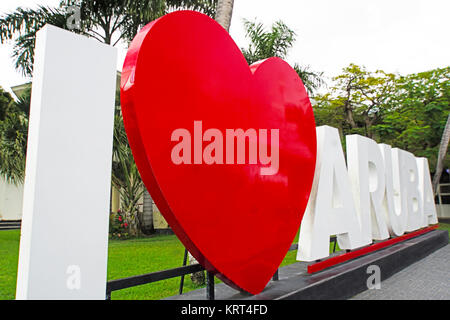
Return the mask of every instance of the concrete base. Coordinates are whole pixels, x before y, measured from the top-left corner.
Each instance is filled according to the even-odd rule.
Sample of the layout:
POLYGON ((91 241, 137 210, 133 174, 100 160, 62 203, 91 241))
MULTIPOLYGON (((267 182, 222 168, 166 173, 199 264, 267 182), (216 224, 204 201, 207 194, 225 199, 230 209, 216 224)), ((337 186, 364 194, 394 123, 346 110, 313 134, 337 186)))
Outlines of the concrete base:
MULTIPOLYGON (((311 275, 306 272, 308 263, 300 262, 280 268, 278 281, 270 281, 262 293, 255 295, 251 295, 237 291, 222 283, 215 285, 215 297, 219 300, 282 300, 327 299, 347 299, 367 289, 367 279, 371 274, 367 273, 367 269, 371 264, 380 267, 382 281, 440 248, 449 244, 448 232, 443 230, 435 230, 430 232, 367 255, 324 270, 311 275)), ((180 295, 169 297, 170 300, 206 300, 206 294, 205 287, 180 295)))

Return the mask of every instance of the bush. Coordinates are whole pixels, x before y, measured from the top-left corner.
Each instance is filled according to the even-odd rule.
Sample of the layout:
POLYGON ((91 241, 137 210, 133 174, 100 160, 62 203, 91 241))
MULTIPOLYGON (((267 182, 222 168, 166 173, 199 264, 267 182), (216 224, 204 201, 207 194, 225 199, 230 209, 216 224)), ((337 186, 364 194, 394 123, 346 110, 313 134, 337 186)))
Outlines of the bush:
POLYGON ((124 216, 120 210, 119 210, 115 213, 111 214, 110 221, 110 226, 109 230, 110 238, 113 239, 129 239, 130 237, 129 230, 129 226, 127 222, 126 223, 125 218, 124 216))

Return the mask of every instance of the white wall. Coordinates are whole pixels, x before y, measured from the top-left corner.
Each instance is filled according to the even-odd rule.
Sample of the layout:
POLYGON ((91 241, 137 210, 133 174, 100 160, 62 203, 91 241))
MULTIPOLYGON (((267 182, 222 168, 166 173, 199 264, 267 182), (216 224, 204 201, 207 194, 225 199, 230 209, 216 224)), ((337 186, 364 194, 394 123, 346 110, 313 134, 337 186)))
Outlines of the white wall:
POLYGON ((23 185, 17 185, 11 184, 7 182, 0 176, 0 220, 20 220, 22 217, 22 209, 23 189, 23 185))
POLYGON ((438 218, 450 218, 450 204, 444 204, 440 205, 436 205, 437 213, 438 218))

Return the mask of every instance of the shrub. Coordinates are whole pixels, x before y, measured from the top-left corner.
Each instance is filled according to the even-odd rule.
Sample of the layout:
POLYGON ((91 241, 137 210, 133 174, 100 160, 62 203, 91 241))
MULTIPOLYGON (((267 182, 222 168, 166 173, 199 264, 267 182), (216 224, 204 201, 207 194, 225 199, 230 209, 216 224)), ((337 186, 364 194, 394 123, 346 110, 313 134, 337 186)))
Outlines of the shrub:
POLYGON ((109 232, 110 234, 110 238, 113 239, 127 239, 130 237, 129 230, 129 226, 127 222, 126 223, 125 218, 124 216, 120 210, 118 210, 117 213, 111 215, 109 232))

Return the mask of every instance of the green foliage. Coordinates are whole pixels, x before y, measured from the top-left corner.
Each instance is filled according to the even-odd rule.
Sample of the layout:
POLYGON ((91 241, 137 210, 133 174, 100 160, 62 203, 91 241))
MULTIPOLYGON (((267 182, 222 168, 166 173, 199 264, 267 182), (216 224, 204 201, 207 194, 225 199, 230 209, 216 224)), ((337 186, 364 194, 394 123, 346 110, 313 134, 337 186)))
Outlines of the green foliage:
POLYGON ((14 41, 13 57, 15 61, 15 66, 26 76, 32 76, 34 53, 34 48, 36 32, 48 23, 67 30, 67 21, 74 13, 67 8, 76 4, 80 9, 80 29, 71 31, 94 38, 104 43, 114 45, 121 41, 131 41, 139 29, 149 22, 158 18, 168 12, 181 9, 191 9, 203 12, 211 16, 215 15, 215 7, 218 0, 194 0, 190 1, 178 0, 144 0, 140 1, 130 0, 61 0, 58 8, 39 6, 35 9, 23 8, 17 8, 14 12, 0 15, 0 43, 12 40, 14 41))
POLYGON ((15 61, 15 67, 19 70, 26 76, 31 76, 34 57, 35 38, 36 32, 48 23, 65 29, 66 21, 68 17, 62 9, 43 6, 38 6, 37 9, 33 9, 17 8, 14 12, 0 16, 0 44, 10 40, 14 40, 14 47, 12 56, 15 61))
POLYGON ((116 213, 111 215, 110 218, 110 222, 109 229, 110 237, 111 239, 124 240, 129 239, 130 236, 129 231, 129 226, 127 222, 126 223, 126 218, 122 213, 120 210, 116 213))
MULTIPOLYGON (((441 137, 450 109, 450 67, 404 76, 386 73, 380 70, 373 72, 368 71, 363 67, 352 64, 343 69, 343 73, 333 79, 333 85, 329 93, 316 96, 314 110, 317 125, 329 125, 339 128, 342 137, 349 134, 360 134, 374 139, 380 143, 384 143, 407 150, 418 156, 428 157, 430 170, 434 170, 441 137)), ((450 159, 446 158, 446 166, 450 165, 450 159)))
POLYGON ((12 113, 5 118, 5 120, 0 122, 0 174, 6 180, 16 184, 23 182, 25 165, 27 135, 28 119, 20 114, 16 113, 12 113))
POLYGON ((295 32, 287 27, 282 21, 278 21, 273 24, 270 31, 266 31, 263 24, 259 22, 254 22, 244 19, 244 25, 247 37, 251 41, 249 46, 247 49, 243 49, 242 51, 246 59, 249 64, 271 57, 278 57, 284 59, 286 56, 288 51, 293 45, 295 41, 295 32))
POLYGON ((125 219, 130 226, 130 234, 134 236, 138 235, 140 230, 139 209, 139 201, 143 195, 144 187, 143 183, 132 155, 131 150, 128 152, 120 156, 120 167, 123 173, 124 179, 120 189, 118 189, 121 197, 121 207, 124 213, 125 219))
POLYGON ((0 88, 0 121, 3 121, 7 115, 7 114, 11 113, 14 109, 14 101, 11 95, 7 92, 1 87, 0 88))
POLYGON ((295 62, 293 67, 294 69, 302 80, 303 83, 306 89, 310 95, 313 95, 315 91, 319 89, 321 86, 325 84, 322 77, 323 77, 323 72, 318 72, 312 71, 309 65, 305 66, 300 66, 297 62, 296 64, 295 62))
POLYGON ((3 116, 0 119, 0 174, 5 180, 15 184, 23 183, 24 177, 25 165, 27 142, 29 104, 31 92, 27 91, 16 103, 9 94, 6 94, 0 87, 0 112, 3 116))
MULTIPOLYGON (((272 57, 278 57, 284 60, 295 42, 297 34, 281 21, 274 22, 269 31, 266 30, 263 24, 259 22, 246 20, 244 18, 244 27, 246 32, 246 36, 250 41, 248 48, 243 48, 242 51, 249 65, 262 60, 272 57)), ((295 62, 294 68, 302 80, 307 90, 311 94, 320 87, 324 83, 322 79, 323 73, 320 73, 312 71, 309 66, 303 67, 296 63, 295 62)))

